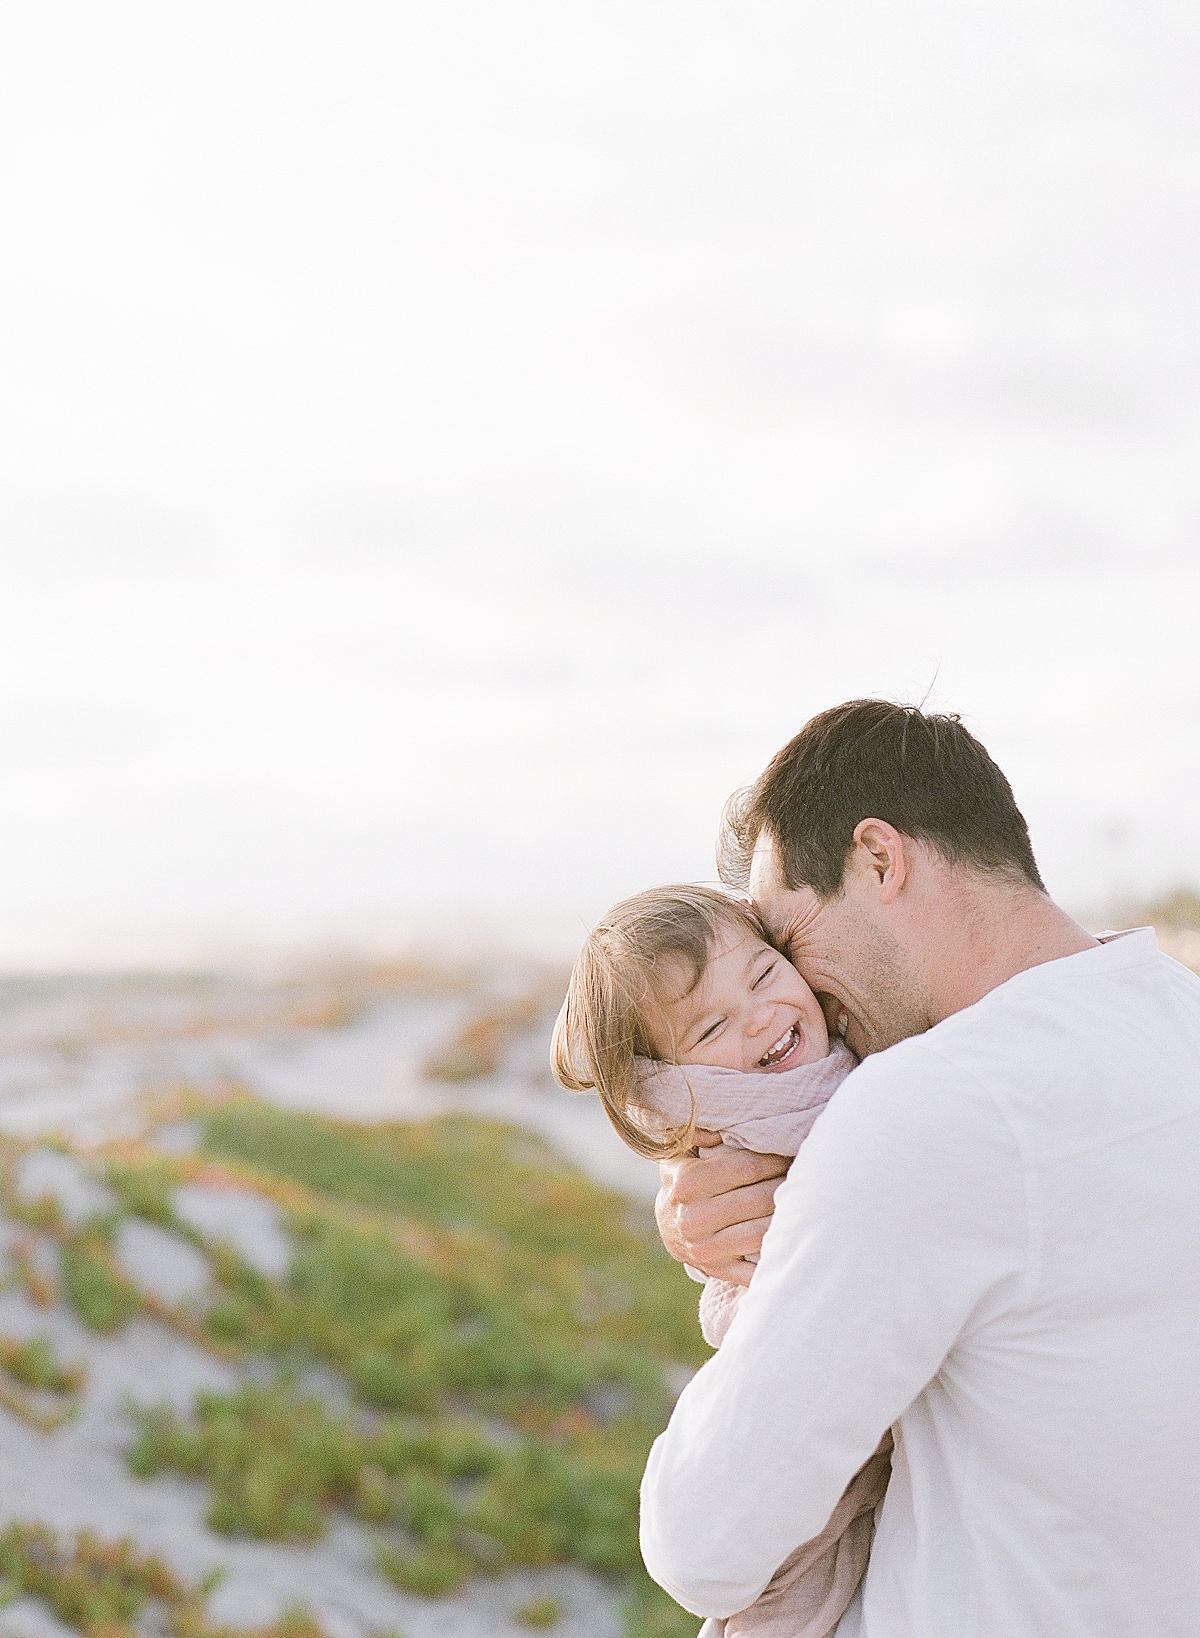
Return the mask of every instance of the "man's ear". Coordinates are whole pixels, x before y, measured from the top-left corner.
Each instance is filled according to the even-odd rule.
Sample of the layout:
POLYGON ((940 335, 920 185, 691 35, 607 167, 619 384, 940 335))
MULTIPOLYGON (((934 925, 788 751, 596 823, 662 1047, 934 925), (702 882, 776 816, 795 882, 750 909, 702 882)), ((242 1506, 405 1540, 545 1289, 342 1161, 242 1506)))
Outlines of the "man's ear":
POLYGON ((905 882, 907 872, 905 837, 889 823, 873 818, 868 818, 859 822, 853 833, 855 863, 874 884, 881 904, 891 904, 905 882))

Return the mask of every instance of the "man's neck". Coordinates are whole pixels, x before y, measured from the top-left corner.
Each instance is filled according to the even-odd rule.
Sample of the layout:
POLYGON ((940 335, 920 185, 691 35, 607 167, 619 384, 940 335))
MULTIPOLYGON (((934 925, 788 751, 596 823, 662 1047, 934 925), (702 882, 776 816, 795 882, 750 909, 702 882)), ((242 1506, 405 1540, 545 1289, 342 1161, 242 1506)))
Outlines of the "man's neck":
POLYGON ((929 953, 931 983, 928 993, 935 998, 933 1024, 974 1003, 1022 971, 1096 947, 1099 942, 1042 892, 1008 883, 997 884, 974 877, 956 884, 960 915, 954 918, 955 936, 947 943, 942 937, 929 953))

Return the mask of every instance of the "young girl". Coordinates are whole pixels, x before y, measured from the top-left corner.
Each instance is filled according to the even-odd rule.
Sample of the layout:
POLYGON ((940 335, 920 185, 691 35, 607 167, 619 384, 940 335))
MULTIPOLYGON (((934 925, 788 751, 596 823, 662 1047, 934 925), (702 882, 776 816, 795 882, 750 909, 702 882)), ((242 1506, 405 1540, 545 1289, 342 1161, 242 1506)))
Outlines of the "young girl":
MULTIPOLYGON (((658 1159, 693 1151, 697 1129, 720 1132, 723 1145, 794 1156, 834 1091, 857 1062, 838 1035, 831 1041, 821 1006, 791 963, 769 944, 749 907, 712 888, 686 885, 649 890, 617 905, 591 932, 573 971, 551 1048, 556 1078, 571 1091, 596 1089, 617 1132, 636 1152, 658 1159)), ((820 1536, 798 1547, 754 1604, 734 1617, 707 1622, 700 1638, 831 1638, 866 1568, 876 1509, 889 1477, 890 1435, 852 1481, 820 1536)), ((701 1329, 711 1346, 719 1346, 732 1322, 743 1287, 710 1279, 700 1300, 701 1329)))

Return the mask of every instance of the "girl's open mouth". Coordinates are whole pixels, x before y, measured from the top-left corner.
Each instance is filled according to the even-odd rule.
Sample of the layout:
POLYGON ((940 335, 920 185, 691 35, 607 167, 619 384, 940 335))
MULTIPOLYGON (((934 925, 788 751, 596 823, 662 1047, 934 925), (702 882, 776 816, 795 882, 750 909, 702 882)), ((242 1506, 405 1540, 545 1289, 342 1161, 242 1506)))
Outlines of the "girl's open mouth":
POLYGON ((801 1035, 797 1024, 793 1024, 760 1059, 758 1067, 765 1069, 780 1068, 799 1046, 801 1041, 801 1035))

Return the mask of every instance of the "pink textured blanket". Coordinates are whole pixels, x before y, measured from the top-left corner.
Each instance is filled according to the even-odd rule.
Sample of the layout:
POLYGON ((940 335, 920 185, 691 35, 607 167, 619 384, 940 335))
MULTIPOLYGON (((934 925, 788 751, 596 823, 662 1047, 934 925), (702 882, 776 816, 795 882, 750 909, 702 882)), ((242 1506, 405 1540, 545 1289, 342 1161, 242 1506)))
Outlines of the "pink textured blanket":
MULTIPOLYGON (((695 1110, 696 1127, 721 1133, 723 1146, 794 1157, 836 1089, 858 1062, 841 1039, 835 1037, 828 1056, 792 1069, 770 1072, 747 1072, 707 1065, 674 1065, 643 1059, 639 1066, 640 1085, 647 1110, 655 1120, 671 1126, 684 1126, 695 1110)), ((713 1348, 720 1346, 734 1316, 743 1287, 726 1281, 708 1280, 700 1301, 700 1322, 705 1339, 713 1348)))
POLYGON ((835 1090, 858 1062, 840 1038, 835 1037, 828 1056, 792 1069, 748 1072, 707 1065, 672 1065, 644 1059, 639 1062, 639 1079, 647 1111, 670 1125, 683 1125, 689 1118, 694 1098, 696 1126, 720 1133, 726 1145, 764 1154, 795 1155, 835 1090))

